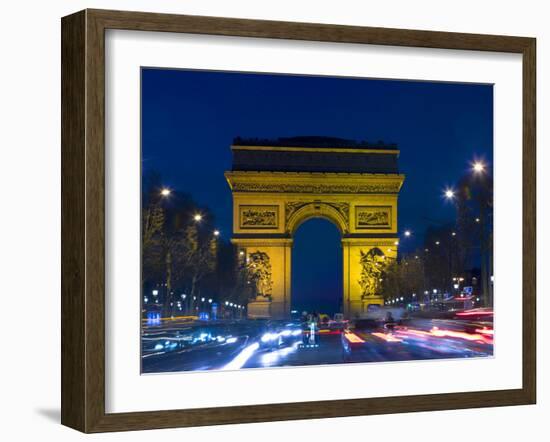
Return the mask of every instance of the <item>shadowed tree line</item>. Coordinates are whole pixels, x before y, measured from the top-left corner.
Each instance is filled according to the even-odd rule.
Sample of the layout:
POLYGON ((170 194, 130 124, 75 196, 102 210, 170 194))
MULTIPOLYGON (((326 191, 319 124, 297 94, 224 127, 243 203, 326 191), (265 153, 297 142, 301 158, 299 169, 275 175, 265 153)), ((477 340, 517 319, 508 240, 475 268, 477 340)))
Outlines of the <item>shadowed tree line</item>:
POLYGON ((483 305, 493 306, 493 287, 491 279, 493 272, 493 181, 491 176, 487 172, 480 174, 466 174, 460 179, 448 200, 456 208, 455 223, 432 225, 426 231, 424 245, 411 253, 401 254, 399 260, 386 260, 381 277, 380 289, 386 299, 390 299, 404 296, 409 299, 413 293, 417 294, 417 299, 427 291, 431 294, 434 289, 439 293, 453 293, 454 278, 470 276, 479 274, 479 285, 477 289, 481 297, 483 305))
POLYGON ((173 189, 163 188, 160 174, 152 173, 144 177, 142 197, 142 283, 143 293, 147 298, 155 289, 158 294, 157 302, 162 309, 164 315, 173 315, 177 312, 176 305, 181 304, 184 294, 187 307, 194 298, 205 297, 219 302, 226 301, 243 303, 252 295, 253 289, 248 282, 247 269, 237 258, 233 245, 217 232, 214 215, 210 209, 197 203, 189 194, 173 189))

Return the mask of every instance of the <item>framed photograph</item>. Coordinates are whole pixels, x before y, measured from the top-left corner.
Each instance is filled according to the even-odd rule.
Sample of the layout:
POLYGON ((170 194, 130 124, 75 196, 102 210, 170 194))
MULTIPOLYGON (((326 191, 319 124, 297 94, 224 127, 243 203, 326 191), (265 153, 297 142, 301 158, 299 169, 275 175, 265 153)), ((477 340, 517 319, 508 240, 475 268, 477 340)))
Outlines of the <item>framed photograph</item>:
POLYGON ((84 432, 98 432, 531 404, 536 400, 535 38, 95 10, 87 10, 62 18, 62 423, 84 432))

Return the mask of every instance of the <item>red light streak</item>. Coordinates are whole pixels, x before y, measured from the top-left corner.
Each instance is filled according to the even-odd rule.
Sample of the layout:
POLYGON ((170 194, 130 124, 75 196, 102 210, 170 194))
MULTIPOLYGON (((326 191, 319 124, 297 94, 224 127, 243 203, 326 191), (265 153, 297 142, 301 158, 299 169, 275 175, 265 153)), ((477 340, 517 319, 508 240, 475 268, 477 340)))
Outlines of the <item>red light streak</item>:
POLYGON ((478 330, 474 334, 460 331, 441 329, 434 327, 429 331, 410 329, 397 333, 402 337, 410 336, 424 338, 434 337, 441 338, 449 338, 463 339, 469 341, 474 341, 487 344, 492 344, 493 340, 491 335, 493 331, 488 329, 478 330))
POLYGON ((493 316, 493 312, 491 311, 479 311, 472 310, 468 311, 458 312, 455 314, 458 316, 493 316))

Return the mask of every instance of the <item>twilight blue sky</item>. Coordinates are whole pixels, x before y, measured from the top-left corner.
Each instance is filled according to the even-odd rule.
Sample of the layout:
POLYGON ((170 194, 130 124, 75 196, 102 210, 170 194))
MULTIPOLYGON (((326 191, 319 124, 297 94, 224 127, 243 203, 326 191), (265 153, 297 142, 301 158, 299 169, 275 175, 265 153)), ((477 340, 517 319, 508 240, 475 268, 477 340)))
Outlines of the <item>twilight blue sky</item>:
MULTIPOLYGON (((342 78, 156 69, 142 69, 142 172, 158 171, 167 186, 190 193, 202 205, 208 206, 215 213, 217 224, 226 239, 231 235, 231 193, 223 175, 231 166, 230 144, 235 136, 269 138, 305 135, 322 135, 361 140, 395 142, 400 148, 399 168, 407 176, 399 200, 399 230, 412 229, 414 236, 401 242, 402 250, 410 250, 422 244, 424 232, 428 226, 453 221, 453 208, 442 200, 443 189, 457 181, 468 169, 472 159, 484 159, 491 167, 493 158, 493 89, 491 85, 342 78)), ((338 251, 339 235, 335 227, 322 220, 310 220, 301 227, 296 234, 293 261, 293 298, 296 308, 334 312, 341 294, 341 273, 338 251)))

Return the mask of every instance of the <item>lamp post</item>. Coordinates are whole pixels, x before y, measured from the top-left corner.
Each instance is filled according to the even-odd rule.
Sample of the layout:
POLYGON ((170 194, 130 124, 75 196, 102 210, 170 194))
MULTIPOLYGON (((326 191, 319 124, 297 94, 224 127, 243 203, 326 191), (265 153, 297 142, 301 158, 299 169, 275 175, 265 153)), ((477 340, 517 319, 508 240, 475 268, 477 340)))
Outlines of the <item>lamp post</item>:
POLYGON ((186 294, 182 294, 180 295, 181 297, 182 303, 184 307, 184 315, 188 315, 189 313, 189 298, 186 294))
POLYGON ((487 179, 487 166, 484 161, 475 159, 471 164, 472 173, 476 177, 479 184, 478 200, 479 206, 479 217, 474 220, 479 226, 480 256, 481 254, 481 278, 482 298, 485 306, 492 306, 493 302, 493 288, 489 278, 492 273, 492 236, 491 232, 487 230, 490 213, 487 206, 489 205, 491 188, 488 184, 490 183, 487 179))

